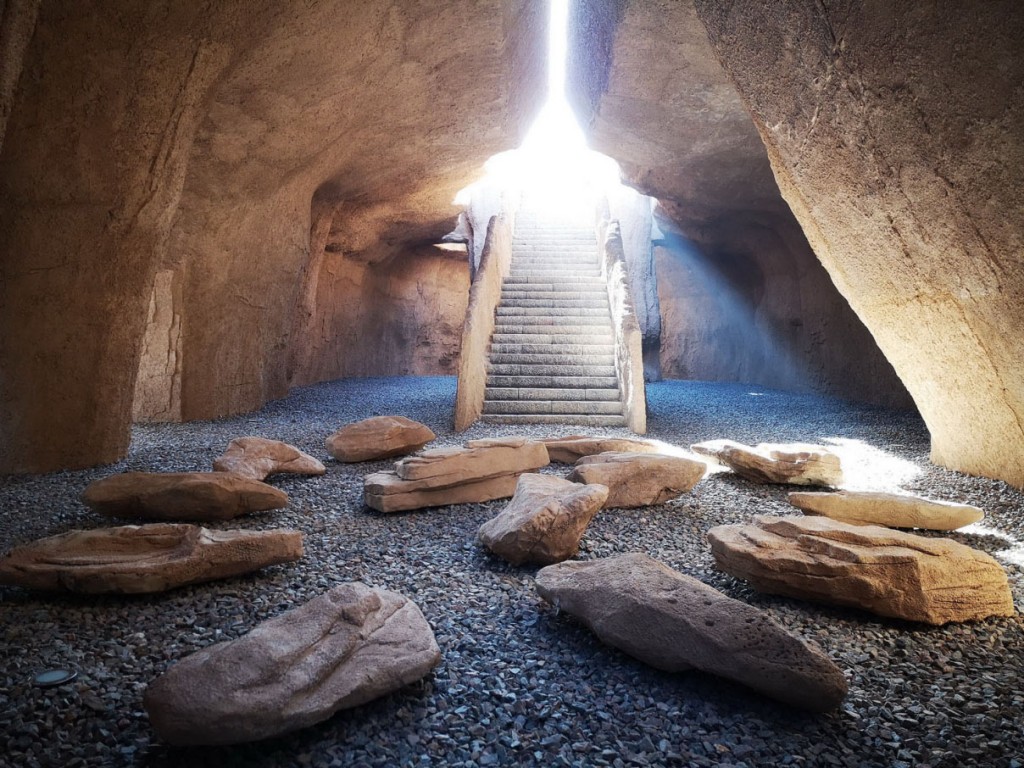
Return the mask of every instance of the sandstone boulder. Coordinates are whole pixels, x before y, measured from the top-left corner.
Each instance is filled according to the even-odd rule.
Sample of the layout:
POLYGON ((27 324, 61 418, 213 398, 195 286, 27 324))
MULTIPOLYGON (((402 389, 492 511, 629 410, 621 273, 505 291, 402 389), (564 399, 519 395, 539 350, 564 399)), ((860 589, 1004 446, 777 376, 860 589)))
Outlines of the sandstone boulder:
POLYGON ((255 480, 261 481, 270 475, 280 473, 316 476, 325 474, 326 468, 320 461, 289 444, 279 441, 250 436, 232 440, 223 455, 214 460, 213 467, 215 471, 230 472, 255 480))
POLYGON ((339 461, 347 463, 369 461, 410 454, 420 449, 436 437, 435 433, 427 426, 402 416, 387 416, 374 417, 346 425, 327 438, 326 445, 329 454, 339 461))
POLYGON ((568 559, 577 553, 580 540, 587 526, 608 497, 608 488, 601 485, 582 485, 557 477, 534 474, 524 474, 519 477, 513 498, 500 514, 482 525, 479 530, 479 539, 490 551, 515 565, 530 563, 546 565, 568 559))
POLYGON ((468 441, 465 448, 452 447, 432 449, 396 462, 395 471, 370 474, 364 478, 364 499, 367 506, 382 512, 392 512, 462 503, 474 503, 513 496, 519 475, 545 466, 550 462, 544 443, 517 438, 468 441))
POLYGON ((974 506, 928 499, 918 496, 876 492, 862 492, 840 491, 835 493, 796 492, 788 494, 789 502, 808 515, 820 515, 843 522, 860 525, 878 525, 895 528, 915 528, 945 531, 952 531, 984 519, 984 511, 974 506))
POLYGON ((546 600, 581 620, 600 640, 656 668, 672 672, 696 669, 731 679, 788 704, 815 711, 824 711, 838 706, 848 690, 842 673, 819 648, 793 635, 760 610, 726 596, 699 581, 675 571, 644 554, 632 553, 599 560, 566 562, 544 568, 536 576, 537 591, 546 600))
POLYGON ((0 560, 0 584, 21 586, 32 589, 86 593, 154 593, 181 586, 240 575, 271 565, 295 561, 303 556, 302 533, 292 530, 248 531, 239 530, 215 531, 189 524, 152 524, 72 532, 47 538, 15 548, 0 560))
POLYGON ((760 483, 837 486, 842 483, 843 476, 839 457, 824 446, 800 443, 783 444, 763 443, 753 447, 727 440, 716 440, 691 445, 691 451, 711 457, 750 481, 760 483))
POLYGON ((751 524, 718 526, 707 532, 718 568, 749 583, 762 592, 862 608, 880 615, 937 625, 1014 614, 1014 608, 1004 569, 989 555, 948 539, 930 538, 876 526, 853 525, 821 517, 784 517, 758 516, 751 524))
POLYGON ((262 623, 242 638, 213 645, 182 659, 147 688, 143 702, 157 735, 171 745, 223 745, 270 738, 321 722, 340 710, 355 707, 393 691, 426 675, 442 659, 432 631, 416 604, 399 594, 354 582, 341 585, 299 607, 262 623))
POLYGON ((105 516, 165 520, 201 521, 224 520, 253 512, 284 508, 288 502, 287 493, 257 480, 226 472, 196 473, 173 473, 127 472, 100 479, 90 484, 82 495, 83 502, 95 511, 105 516))
POLYGON ((703 476, 706 470, 706 464, 695 459, 659 454, 610 452, 589 456, 585 456, 578 461, 569 479, 576 482, 601 484, 610 488, 605 508, 626 508, 661 504, 690 491, 703 476))
POLYGON ((649 441, 625 438, 594 437, 577 435, 558 438, 548 438, 543 440, 548 450, 550 461, 567 464, 575 464, 581 457, 608 452, 617 452, 658 453, 658 447, 653 443, 649 441))

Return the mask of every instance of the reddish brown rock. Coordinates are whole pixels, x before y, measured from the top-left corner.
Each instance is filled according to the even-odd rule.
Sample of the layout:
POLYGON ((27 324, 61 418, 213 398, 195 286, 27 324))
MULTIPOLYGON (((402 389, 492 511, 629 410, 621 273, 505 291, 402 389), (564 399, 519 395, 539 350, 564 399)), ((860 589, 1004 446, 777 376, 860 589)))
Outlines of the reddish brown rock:
POLYGON ((502 512, 481 526, 478 535, 480 542, 495 554, 515 565, 526 563, 546 565, 568 559, 577 553, 580 540, 593 517, 602 507, 608 495, 608 488, 601 485, 582 485, 557 477, 534 474, 524 474, 519 477, 513 498, 502 512))
POLYGON ((188 524, 153 524, 71 532, 44 539, 15 548, 0 561, 0 584, 15 585, 32 589, 89 593, 154 593, 185 585, 232 577, 271 565, 295 561, 303 556, 302 533, 292 530, 247 531, 237 530, 215 531, 188 524))
POLYGON ((342 584, 298 607, 265 622, 240 638, 210 646, 181 660, 149 685, 142 700, 157 736, 175 746, 233 744, 270 738, 319 723, 339 711, 362 705, 423 677, 442 660, 432 629, 416 605, 400 594, 355 583, 342 584))
POLYGON ((691 451, 714 459, 752 482, 785 484, 839 486, 843 480, 840 458, 823 446, 799 443, 780 444, 762 443, 752 447, 728 440, 715 440, 691 445, 691 451))
POLYGON ((610 488, 605 508, 626 508, 661 504, 690 491, 702 478, 706 470, 705 463, 694 459, 660 454, 611 452, 589 456, 585 456, 578 461, 569 479, 576 482, 601 484, 610 488))
POLYGON ((697 580, 677 572, 644 554, 633 553, 597 560, 561 563, 544 568, 536 576, 537 591, 545 600, 581 620, 602 641, 660 670, 675 672, 696 669, 731 679, 788 704, 817 712, 836 708, 847 693, 847 684, 842 672, 819 648, 796 637, 758 609, 728 597, 697 580))
POLYGON ((213 467, 215 471, 230 472, 252 479, 261 481, 270 475, 280 473, 316 476, 325 474, 326 468, 320 461, 289 444, 279 441, 255 437, 244 437, 232 440, 222 456, 214 460, 213 467))
POLYGON ((567 464, 575 464, 581 457, 608 452, 615 452, 658 453, 658 447, 650 441, 625 438, 594 437, 578 435, 556 438, 547 438, 543 441, 548 450, 550 461, 567 464))
POLYGON ((96 480, 88 486, 82 496, 83 502, 98 513, 111 517, 123 517, 156 520, 207 521, 229 519, 253 512, 284 508, 289 501, 286 493, 262 482, 228 472, 194 473, 168 473, 128 472, 96 480))
POLYGON ((377 416, 344 426, 326 439, 326 446, 329 454, 340 462, 361 462, 406 455, 419 450, 436 437, 435 433, 427 426, 402 416, 377 416))
POLYGON ((925 537, 876 526, 852 525, 821 517, 783 517, 757 516, 751 524, 715 526, 707 533, 718 568, 746 581, 760 591, 821 602, 858 607, 881 615, 936 625, 1015 614, 1005 570, 989 555, 948 539, 925 537))
POLYGON ((805 492, 788 494, 789 502, 809 515, 821 515, 843 522, 861 525, 878 525, 897 528, 917 528, 944 531, 951 531, 982 520, 985 514, 979 507, 933 500, 913 495, 872 492, 839 491, 835 493, 815 493, 805 492))

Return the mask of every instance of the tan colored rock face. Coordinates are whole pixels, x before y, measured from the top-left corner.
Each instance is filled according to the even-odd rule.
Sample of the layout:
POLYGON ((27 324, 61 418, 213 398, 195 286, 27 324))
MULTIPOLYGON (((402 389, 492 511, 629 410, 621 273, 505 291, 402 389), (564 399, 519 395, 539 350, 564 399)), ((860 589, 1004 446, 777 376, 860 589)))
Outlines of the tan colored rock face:
POLYGON ((751 524, 718 526, 707 533, 718 568, 749 583, 757 590, 775 594, 860 608, 881 615, 936 625, 1015 614, 1005 570, 989 555, 948 539, 929 538, 876 526, 851 525, 821 517, 758 517, 751 524))
POLYGON ((436 435, 429 427, 402 416, 377 416, 344 426, 327 438, 326 447, 331 456, 341 462, 362 462, 404 455, 415 452, 434 439, 436 435))
POLYGON ((515 565, 530 563, 546 565, 568 559, 577 553, 580 539, 593 517, 602 507, 608 495, 608 488, 600 485, 583 485, 555 477, 533 474, 524 474, 519 477, 514 496, 503 511, 480 527, 478 537, 481 543, 495 554, 515 565))
POLYGON ((984 519, 984 511, 974 506, 933 500, 917 496, 875 492, 861 492, 841 491, 837 493, 789 493, 789 502, 809 515, 820 515, 836 520, 857 525, 877 525, 896 528, 917 528, 944 531, 952 531, 984 519))
POLYGON ((420 481, 402 481, 393 471, 370 474, 364 478, 364 502, 368 507, 384 513, 405 511, 464 503, 475 503, 510 497, 514 494, 518 475, 509 474, 461 483, 453 486, 438 488, 426 487, 420 481))
POLYGON ((229 519, 253 512, 284 508, 288 502, 287 493, 261 482, 229 472, 191 473, 170 473, 128 472, 107 477, 93 482, 83 491, 82 501, 95 511, 106 516, 162 520, 204 521, 229 519))
POLYGON ((155 731, 162 740, 175 746, 232 744, 270 738, 321 722, 338 711, 366 703, 421 678, 440 662, 441 654, 430 627, 416 605, 401 595, 355 582, 341 585, 295 609, 262 623, 242 638, 210 646, 178 662, 146 689, 143 702, 155 731))
POLYGON ((600 640, 658 669, 674 672, 696 669, 731 679, 787 704, 815 711, 824 711, 837 707, 847 693, 847 683, 842 673, 817 646, 807 643, 785 630, 762 611, 728 597, 697 580, 677 572, 644 554, 633 553, 599 560, 561 563, 542 569, 536 577, 537 590, 544 599, 581 620, 600 640))
POLYGON ((575 464, 581 457, 608 452, 658 453, 658 446, 648 441, 623 438, 611 438, 580 436, 576 435, 559 438, 548 438, 543 440, 548 452, 551 461, 566 464, 575 464))
POLYGON ((609 495, 605 504, 605 508, 625 508, 661 504, 690 491, 704 475, 707 467, 703 462, 680 457, 657 454, 611 452, 582 457, 568 478, 576 482, 601 484, 609 487, 609 495))
POLYGON ((279 473, 317 476, 325 474, 326 468, 319 460, 284 442, 256 437, 245 437, 232 440, 223 455, 214 461, 213 466, 215 471, 234 473, 250 479, 262 481, 269 475, 279 473))
POLYGON ((840 458, 823 446, 798 443, 784 444, 762 443, 752 447, 728 440, 715 440, 691 445, 691 451, 713 458, 750 481, 761 483, 838 486, 843 480, 840 458))
POLYGON ((213 531, 193 525, 154 524, 141 526, 126 526, 88 531, 74 531, 17 547, 0 560, 0 583, 42 590, 88 593, 121 593, 130 594, 159 592, 181 586, 236 576, 271 565, 295 561, 303 556, 302 533, 291 530, 250 531, 213 531))

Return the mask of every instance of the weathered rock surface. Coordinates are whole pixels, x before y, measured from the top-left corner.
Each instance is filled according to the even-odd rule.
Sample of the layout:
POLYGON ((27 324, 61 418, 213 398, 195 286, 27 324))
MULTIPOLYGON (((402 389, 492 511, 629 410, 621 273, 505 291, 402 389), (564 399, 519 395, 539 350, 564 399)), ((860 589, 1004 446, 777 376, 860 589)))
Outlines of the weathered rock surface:
POLYGON ((82 495, 82 501, 95 511, 108 517, 125 517, 160 520, 208 521, 229 519, 253 512, 284 508, 288 502, 287 493, 257 480, 226 472, 194 473, 127 472, 100 479, 90 484, 82 495))
POLYGON ((320 461, 289 444, 280 441, 251 436, 233 439, 223 455, 214 460, 213 469, 220 472, 231 472, 260 482, 270 475, 280 473, 316 476, 325 474, 326 468, 320 461))
POLYGON ((396 512, 465 503, 476 503, 511 497, 514 493, 518 477, 515 473, 471 481, 452 486, 437 488, 429 487, 418 481, 402 481, 393 471, 370 474, 364 478, 364 503, 369 507, 381 512, 396 512))
POLYGON ((436 437, 435 433, 425 425, 402 416, 388 416, 373 417, 344 426, 327 438, 326 447, 329 454, 340 462, 363 462, 410 454, 422 448, 436 437))
POLYGON ((711 457, 752 482, 786 484, 838 486, 843 480, 840 458, 823 446, 810 444, 794 443, 787 444, 761 443, 753 447, 727 440, 717 440, 690 445, 691 449, 696 453, 711 457))
POLYGON ((524 474, 519 477, 513 498, 499 515, 483 524, 479 530, 479 539, 490 551, 515 565, 530 563, 546 565, 568 559, 576 554, 583 534, 593 517, 602 507, 608 495, 608 488, 602 485, 582 485, 557 477, 534 474, 524 474))
POLYGON ((178 662, 146 688, 143 702, 157 735, 172 745, 224 745, 270 738, 321 722, 340 710, 354 707, 389 693, 426 675, 442 659, 433 632, 417 606, 400 594, 353 582, 341 585, 299 607, 264 622, 241 638, 207 647, 178 662))
POLYGON ((699 581, 675 571, 645 554, 632 553, 599 560, 563 563, 543 568, 536 576, 537 591, 546 600, 581 620, 600 640, 656 668, 672 672, 696 669, 728 678, 788 704, 820 712, 836 707, 847 693, 847 683, 840 669, 817 647, 793 635, 760 610, 726 596, 699 581))
POLYGON ((851 525, 822 517, 785 517, 757 516, 751 524, 716 526, 707 533, 718 568, 764 592, 861 608, 881 615, 938 625, 1014 614, 1013 602, 1004 570, 991 556, 948 539, 930 538, 876 526, 851 525))
POLYGON ((610 452, 582 457, 568 478, 575 482, 602 484, 610 488, 605 508, 625 508, 660 504, 690 491, 702 478, 706 470, 706 464, 695 459, 652 453, 610 452))
POLYGON ((595 437, 578 435, 556 438, 547 438, 543 441, 548 450, 551 462, 574 464, 582 457, 607 452, 615 452, 658 453, 658 447, 653 443, 649 441, 626 438, 595 437))
POLYGON ((876 492, 839 491, 835 493, 796 492, 788 495, 789 502, 809 515, 820 515, 843 522, 860 525, 877 525, 896 528, 917 528, 944 531, 952 531, 984 519, 984 511, 975 506, 929 499, 918 496, 876 492))
POLYGON ((152 524, 141 526, 128 526, 86 531, 74 531, 36 541, 13 549, 0 562, 0 583, 42 590, 88 593, 152 593, 187 585, 240 575, 271 565, 295 561, 303 556, 302 532, 291 530, 246 531, 241 530, 215 531, 188 524, 152 524))

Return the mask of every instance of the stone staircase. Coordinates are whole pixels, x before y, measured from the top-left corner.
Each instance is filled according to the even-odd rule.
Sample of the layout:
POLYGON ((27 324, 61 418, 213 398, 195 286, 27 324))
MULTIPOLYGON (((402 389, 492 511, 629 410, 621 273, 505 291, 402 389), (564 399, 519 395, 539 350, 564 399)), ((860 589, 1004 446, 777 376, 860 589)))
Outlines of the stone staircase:
POLYGON ((519 212, 513 244, 510 273, 504 281, 491 340, 482 420, 494 423, 552 423, 597 426, 626 426, 616 372, 614 338, 605 280, 601 275, 594 224, 553 220, 527 212, 519 212))

